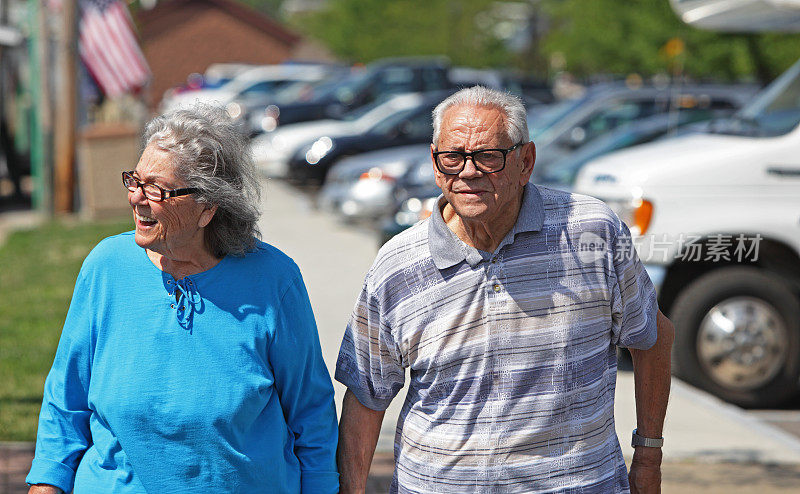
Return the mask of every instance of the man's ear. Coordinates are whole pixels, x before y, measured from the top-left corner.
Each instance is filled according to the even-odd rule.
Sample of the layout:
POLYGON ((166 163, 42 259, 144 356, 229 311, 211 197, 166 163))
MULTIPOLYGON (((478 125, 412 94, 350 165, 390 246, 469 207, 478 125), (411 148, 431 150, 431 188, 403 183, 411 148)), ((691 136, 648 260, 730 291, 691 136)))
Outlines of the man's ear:
POLYGON ((536 151, 535 144, 531 141, 523 145, 521 152, 522 164, 523 168, 520 177, 520 184, 524 186, 529 181, 533 171, 536 157, 536 151))
POLYGON ((206 227, 212 220, 215 214, 217 209, 217 205, 213 205, 208 207, 207 207, 202 211, 198 221, 198 227, 202 228, 206 227))
POLYGON ((433 155, 434 151, 435 153, 435 148, 433 144, 431 144, 431 165, 433 168, 435 182, 437 186, 441 188, 443 184, 440 184, 440 173, 436 165, 436 161, 433 155))

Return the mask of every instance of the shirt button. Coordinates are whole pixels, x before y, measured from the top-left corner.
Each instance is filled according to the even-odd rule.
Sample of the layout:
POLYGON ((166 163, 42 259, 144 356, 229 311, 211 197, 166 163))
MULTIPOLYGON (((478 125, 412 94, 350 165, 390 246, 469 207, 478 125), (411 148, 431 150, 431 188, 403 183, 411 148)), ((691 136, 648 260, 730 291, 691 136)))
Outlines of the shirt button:
POLYGON ((493 291, 496 292, 500 292, 501 290, 501 289, 500 285, 496 284, 494 285, 493 286, 493 291))
POLYGON ((170 306, 173 310, 175 308, 175 304, 170 304, 170 306))
POLYGON ((496 258, 492 258, 491 261, 492 265, 493 264, 497 263, 497 259, 496 258))

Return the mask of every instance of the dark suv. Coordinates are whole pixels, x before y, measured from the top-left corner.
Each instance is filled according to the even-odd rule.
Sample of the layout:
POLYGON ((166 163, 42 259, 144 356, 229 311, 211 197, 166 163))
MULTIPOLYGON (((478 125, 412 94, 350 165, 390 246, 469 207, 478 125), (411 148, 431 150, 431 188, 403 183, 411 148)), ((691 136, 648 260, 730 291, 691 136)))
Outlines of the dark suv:
POLYGON ((422 92, 452 88, 453 86, 448 77, 449 65, 445 59, 435 58, 412 59, 402 58, 384 60, 371 64, 365 69, 350 74, 339 80, 330 80, 313 88, 312 94, 304 100, 282 105, 271 105, 253 112, 250 117, 250 134, 265 132, 264 119, 269 119, 272 130, 277 125, 330 118, 337 119, 352 110, 399 93, 422 92))

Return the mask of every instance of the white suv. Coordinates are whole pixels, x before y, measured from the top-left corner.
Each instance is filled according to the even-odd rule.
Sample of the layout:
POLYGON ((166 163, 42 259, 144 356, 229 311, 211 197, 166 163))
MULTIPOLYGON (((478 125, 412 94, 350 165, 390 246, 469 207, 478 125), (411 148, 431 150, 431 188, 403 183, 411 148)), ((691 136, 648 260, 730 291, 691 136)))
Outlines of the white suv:
POLYGON ((651 143, 608 155, 586 165, 576 178, 575 191, 604 199, 632 229, 641 258, 658 290, 660 307, 675 322, 674 373, 730 402, 746 406, 770 406, 785 402, 800 393, 800 117, 800 61, 759 94, 733 118, 710 125, 708 132, 651 143))

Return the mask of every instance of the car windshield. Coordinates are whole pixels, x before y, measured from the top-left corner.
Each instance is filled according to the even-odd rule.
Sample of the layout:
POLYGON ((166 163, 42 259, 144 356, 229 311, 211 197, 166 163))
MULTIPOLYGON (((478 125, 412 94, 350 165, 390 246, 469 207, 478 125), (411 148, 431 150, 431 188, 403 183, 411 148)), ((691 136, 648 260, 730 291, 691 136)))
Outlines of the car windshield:
POLYGON ((538 170, 534 168, 535 178, 547 183, 572 184, 578 172, 583 165, 596 158, 611 152, 652 141, 667 134, 674 134, 675 130, 686 124, 702 119, 702 112, 688 112, 673 117, 666 115, 660 115, 636 122, 632 122, 583 146, 573 153, 563 158, 550 163, 538 170))
POLYGON ((326 80, 312 82, 300 81, 289 84, 277 90, 274 95, 274 101, 279 104, 283 105, 295 102, 304 102, 313 99, 315 95, 338 83, 339 81, 333 82, 326 80))
POLYGON ((710 132, 718 133, 767 137, 783 135, 800 125, 800 61, 798 61, 757 96, 751 103, 746 106, 732 118, 713 123, 709 128, 710 132))
POLYGON ((354 121, 362 119, 366 115, 370 114, 375 115, 383 113, 383 110, 374 113, 372 111, 386 103, 386 99, 383 99, 366 105, 364 105, 344 114, 341 118, 341 120, 348 121, 354 121))
POLYGON ((407 119, 418 109, 413 108, 412 109, 402 110, 390 115, 376 123, 368 132, 372 133, 385 135, 395 128, 398 124, 407 119))
POLYGON ((559 121, 565 116, 570 113, 584 102, 584 98, 577 98, 563 101, 549 107, 543 112, 532 115, 529 121, 529 132, 530 140, 535 140, 559 121))
POLYGON ((352 101, 359 92, 369 83, 373 72, 367 71, 349 75, 349 76, 331 85, 319 90, 310 101, 313 102, 323 102, 333 99, 345 103, 352 101))
POLYGON ((543 182, 549 183, 568 184, 572 183, 578 171, 584 164, 593 159, 609 152, 631 146, 638 143, 640 137, 636 130, 632 129, 615 132, 610 135, 596 140, 564 158, 551 163, 543 169, 539 169, 537 174, 543 182))

